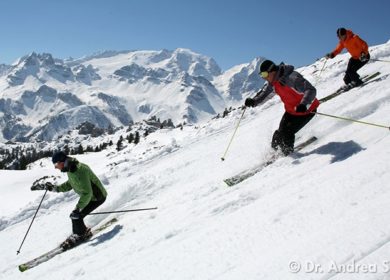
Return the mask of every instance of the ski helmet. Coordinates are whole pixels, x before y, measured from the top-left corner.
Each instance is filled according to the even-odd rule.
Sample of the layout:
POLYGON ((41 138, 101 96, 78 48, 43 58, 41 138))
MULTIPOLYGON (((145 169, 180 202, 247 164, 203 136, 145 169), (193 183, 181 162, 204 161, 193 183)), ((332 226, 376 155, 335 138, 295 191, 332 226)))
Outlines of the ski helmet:
POLYGON ((337 31, 337 36, 340 37, 346 35, 346 29, 344 28, 338 28, 337 31))
POLYGON ((264 60, 260 66, 260 69, 259 74, 264 78, 266 78, 268 76, 269 72, 277 71, 278 70, 278 66, 276 66, 276 65, 273 61, 269 60, 264 60))

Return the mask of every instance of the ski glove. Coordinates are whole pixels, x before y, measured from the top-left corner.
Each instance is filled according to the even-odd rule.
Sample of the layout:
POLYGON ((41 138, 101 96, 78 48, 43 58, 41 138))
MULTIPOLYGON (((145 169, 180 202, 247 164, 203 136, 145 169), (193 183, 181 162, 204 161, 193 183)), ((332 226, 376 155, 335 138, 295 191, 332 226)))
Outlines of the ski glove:
POLYGON ((73 221, 74 220, 82 219, 82 216, 79 209, 77 207, 71 212, 70 217, 73 221))
POLYGON ((307 111, 307 105, 303 104, 299 104, 296 108, 296 112, 303 113, 307 111))
POLYGON ((328 53, 324 56, 329 59, 335 58, 334 57, 333 53, 328 53))
POLYGON ((38 190, 47 190, 53 192, 58 192, 58 188, 50 182, 44 182, 40 183, 34 182, 35 183, 31 186, 31 190, 33 191, 38 190))
POLYGON ((50 182, 46 182, 44 185, 44 189, 52 192, 58 192, 58 191, 57 187, 50 182))
POLYGON ((362 52, 359 59, 361 62, 365 62, 368 61, 368 58, 367 54, 366 54, 362 52))
POLYGON ((255 107, 255 103, 254 99, 250 98, 247 98, 245 101, 245 106, 248 107, 255 107))

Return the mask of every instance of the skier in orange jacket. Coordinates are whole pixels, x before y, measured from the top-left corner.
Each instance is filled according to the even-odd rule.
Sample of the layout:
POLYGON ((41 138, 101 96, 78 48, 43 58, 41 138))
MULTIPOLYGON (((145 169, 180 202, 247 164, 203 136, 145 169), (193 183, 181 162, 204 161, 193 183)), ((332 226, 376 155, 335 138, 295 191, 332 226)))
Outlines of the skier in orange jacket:
POLYGON ((325 58, 333 58, 341 52, 345 47, 351 55, 344 78, 346 90, 360 85, 364 82, 360 78, 359 74, 356 72, 370 60, 370 56, 367 43, 358 36, 351 31, 344 28, 338 28, 337 31, 337 35, 340 41, 335 49, 330 53, 326 54, 325 58))

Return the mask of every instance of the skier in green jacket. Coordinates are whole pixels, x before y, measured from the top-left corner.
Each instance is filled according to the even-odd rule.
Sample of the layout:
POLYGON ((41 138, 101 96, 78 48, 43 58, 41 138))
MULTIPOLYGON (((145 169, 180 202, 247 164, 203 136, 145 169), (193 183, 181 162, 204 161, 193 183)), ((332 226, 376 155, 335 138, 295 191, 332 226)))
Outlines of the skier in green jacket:
POLYGON ((84 240, 92 236, 91 229, 86 227, 83 219, 86 216, 102 204, 103 204, 107 196, 107 192, 101 182, 88 165, 80 162, 77 159, 67 156, 64 152, 60 151, 53 154, 52 161, 56 169, 58 169, 62 172, 66 172, 69 180, 57 186, 55 186, 49 182, 45 184, 47 190, 57 192, 66 192, 73 189, 80 197, 75 209, 71 212, 70 217, 72 221, 73 234, 66 239, 61 246, 66 249, 71 247, 81 240, 84 240))

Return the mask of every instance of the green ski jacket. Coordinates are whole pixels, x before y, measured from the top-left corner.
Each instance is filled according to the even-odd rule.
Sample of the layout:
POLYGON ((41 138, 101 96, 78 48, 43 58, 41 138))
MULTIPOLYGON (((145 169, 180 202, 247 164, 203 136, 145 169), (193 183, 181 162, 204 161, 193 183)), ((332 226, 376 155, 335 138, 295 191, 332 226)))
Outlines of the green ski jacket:
POLYGON ((73 158, 68 158, 69 161, 68 165, 71 166, 70 171, 67 171, 68 180, 57 187, 58 192, 65 192, 69 191, 73 189, 80 197, 76 207, 81 210, 88 205, 90 201, 95 201, 104 200, 107 196, 107 192, 106 190, 98 178, 93 172, 88 165, 82 163, 73 158))

